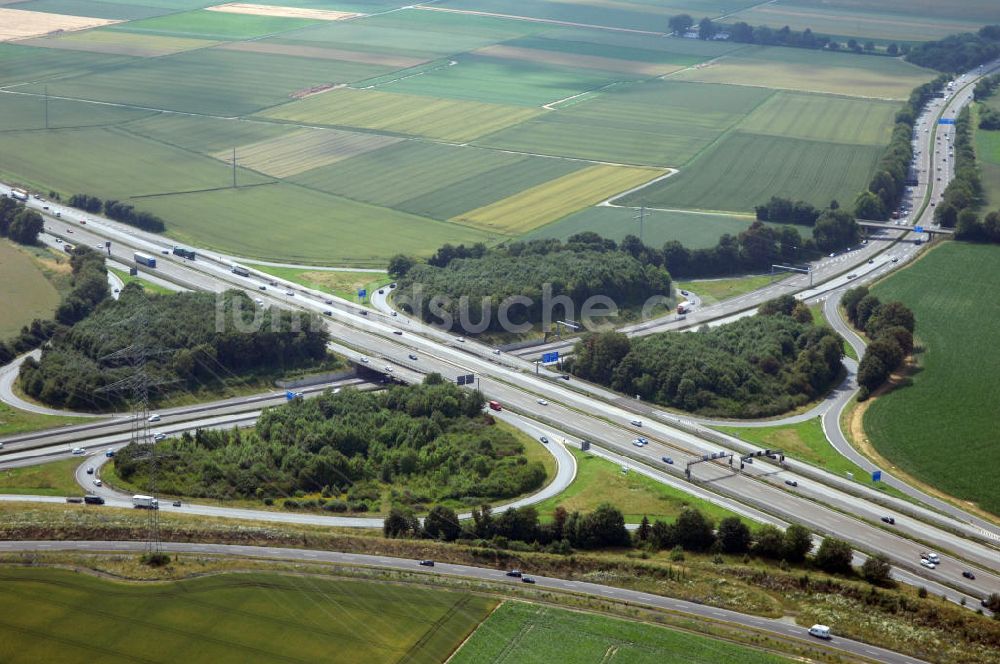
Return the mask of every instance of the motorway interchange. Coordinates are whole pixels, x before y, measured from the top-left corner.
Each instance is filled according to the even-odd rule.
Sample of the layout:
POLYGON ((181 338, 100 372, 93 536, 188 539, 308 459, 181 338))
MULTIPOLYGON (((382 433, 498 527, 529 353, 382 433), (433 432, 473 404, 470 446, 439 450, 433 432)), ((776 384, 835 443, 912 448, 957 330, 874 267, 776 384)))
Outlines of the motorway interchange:
MULTIPOLYGON (((566 349, 572 342, 562 342, 512 355, 390 313, 382 301, 378 309, 362 314, 358 305, 250 270, 249 278, 232 274, 234 258, 200 251, 195 262, 171 256, 164 238, 46 201, 48 239, 102 247, 110 239, 112 258, 129 265, 136 250, 157 255, 157 277, 185 289, 216 292, 239 287, 265 303, 323 313, 336 351, 360 365, 379 370, 402 382, 418 381, 433 371, 451 379, 471 373, 487 397, 502 402, 509 421, 537 437, 545 434, 560 462, 560 476, 550 487, 560 491, 572 478, 564 446, 590 441, 594 450, 645 474, 760 521, 784 525, 793 521, 851 542, 862 553, 883 552, 895 564, 897 578, 974 606, 990 592, 1000 592, 1000 530, 993 524, 919 492, 892 477, 886 479, 928 506, 881 494, 846 479, 791 459, 784 466, 759 462, 739 472, 720 460, 692 466, 692 483, 683 476, 686 463, 713 452, 750 453, 754 446, 708 430, 697 418, 676 415, 576 380, 566 381, 531 361, 544 349, 566 349), (931 549, 941 554, 944 563, 933 571, 920 565, 921 554, 931 549), (651 442, 640 448, 631 443, 639 435, 651 442), (961 575, 968 570, 977 576, 974 582, 961 575), (881 520, 888 515, 896 520, 891 526, 881 520)), ((911 259, 920 249, 902 229, 881 231, 864 246, 813 266, 812 274, 791 277, 752 294, 716 305, 699 307, 680 321, 673 315, 625 329, 636 334, 691 328, 751 314, 760 302, 791 291, 804 301, 823 301, 828 319, 859 351, 864 344, 840 320, 835 307, 844 289, 875 279, 911 259)), ((930 226, 934 204, 939 200, 953 169, 937 131, 937 117, 953 117, 970 98, 974 76, 966 76, 951 98, 934 101, 920 119, 916 138, 920 184, 911 191, 912 224, 930 226)), ((126 443, 130 424, 120 418, 4 440, 3 465, 34 463, 66 454, 71 445, 97 451, 126 443)), ((283 395, 268 395, 164 411, 162 429, 169 434, 204 426, 250 425, 262 407, 283 401, 283 395)), ((850 383, 819 406, 835 447, 865 468, 872 466, 839 438, 839 414, 853 394, 850 383)), ((247 510, 247 518, 330 523, 337 518, 247 510)), ((198 514, 240 517, 237 510, 186 505, 179 509, 198 514)), ((356 519, 351 525, 372 527, 372 519, 356 519)), ((107 490, 110 501, 123 499, 107 490)))

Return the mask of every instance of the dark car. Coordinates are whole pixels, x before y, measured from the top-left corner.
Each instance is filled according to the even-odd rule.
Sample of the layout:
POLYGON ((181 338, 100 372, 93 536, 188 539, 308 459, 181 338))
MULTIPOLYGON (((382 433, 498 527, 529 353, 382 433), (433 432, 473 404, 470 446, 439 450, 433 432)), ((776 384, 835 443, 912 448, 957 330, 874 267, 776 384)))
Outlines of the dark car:
POLYGON ((324 303, 328 305, 332 305, 333 304, 333 300, 331 299, 326 299, 325 298, 324 303))
POLYGON ((535 584, 535 580, 531 577, 527 576, 522 576, 520 580, 524 583, 531 584, 535 584))
POLYGON ((434 567, 435 564, 433 560, 421 560, 418 565, 429 567, 434 567))
POLYGON ((506 573, 506 576, 519 578, 522 576, 522 572, 520 570, 516 569, 512 569, 506 573))
POLYGON ((408 356, 410 360, 414 360, 414 361, 418 360, 418 357, 414 354, 409 354, 408 356))
POLYGON ((403 332, 400 330, 394 330, 393 334, 401 336, 403 335, 403 332))
POLYGON ((792 487, 796 487, 798 486, 797 481, 793 480, 785 480, 785 484, 792 487))
POLYGON ((175 507, 181 507, 182 503, 180 500, 176 500, 172 502, 172 506, 175 507))
POLYGON ((379 289, 378 293, 380 294, 384 294, 384 289, 379 289))
POLYGON ((323 314, 327 316, 332 316, 332 311, 330 310, 325 310, 324 309, 323 314))
POLYGON ((885 516, 880 519, 884 522, 891 525, 894 525, 895 523, 894 517, 886 516, 885 516))
POLYGON ((260 285, 259 287, 258 285, 258 289, 262 291, 266 291, 267 289, 268 288, 264 285, 260 285))
POLYGON ((91 468, 87 468, 86 473, 90 475, 92 475, 94 474, 94 470, 91 466, 91 468))
POLYGON ((962 571, 962 576, 970 580, 975 580, 976 577, 974 573, 970 571, 962 571))
POLYGON ((665 456, 663 458, 662 456, 662 461, 667 464, 671 465, 674 463, 672 459, 672 458, 665 456))

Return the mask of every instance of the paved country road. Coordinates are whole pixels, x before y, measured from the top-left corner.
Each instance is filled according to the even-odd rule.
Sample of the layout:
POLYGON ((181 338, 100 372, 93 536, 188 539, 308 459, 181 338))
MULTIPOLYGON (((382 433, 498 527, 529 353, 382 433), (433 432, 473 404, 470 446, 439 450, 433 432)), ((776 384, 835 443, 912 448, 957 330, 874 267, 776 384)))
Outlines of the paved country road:
MULTIPOLYGON (((433 568, 419 566, 418 561, 393 557, 303 549, 188 543, 163 543, 164 552, 220 555, 367 566, 455 577, 471 578, 494 583, 521 585, 519 580, 506 576, 505 571, 450 563, 437 563, 433 568)), ((770 619, 652 594, 596 584, 532 575, 538 588, 581 594, 672 611, 708 620, 730 623, 783 639, 810 640, 806 628, 777 619, 770 619)), ((0 552, 54 552, 58 551, 117 552, 143 552, 146 546, 144 542, 86 541, 0 541, 0 552)), ((814 642, 844 654, 854 655, 889 664, 917 664, 924 661, 876 646, 836 636, 837 626, 831 625, 834 636, 829 642, 814 642)))

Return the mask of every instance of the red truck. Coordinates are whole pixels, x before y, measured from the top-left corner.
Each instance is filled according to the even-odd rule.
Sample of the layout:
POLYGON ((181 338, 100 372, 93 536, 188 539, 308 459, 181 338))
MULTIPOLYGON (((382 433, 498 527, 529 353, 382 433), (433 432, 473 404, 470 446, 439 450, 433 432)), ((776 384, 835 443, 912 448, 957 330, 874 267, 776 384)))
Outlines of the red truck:
POLYGON ((502 411, 502 405, 497 401, 489 401, 488 405, 491 410, 498 411, 502 411))

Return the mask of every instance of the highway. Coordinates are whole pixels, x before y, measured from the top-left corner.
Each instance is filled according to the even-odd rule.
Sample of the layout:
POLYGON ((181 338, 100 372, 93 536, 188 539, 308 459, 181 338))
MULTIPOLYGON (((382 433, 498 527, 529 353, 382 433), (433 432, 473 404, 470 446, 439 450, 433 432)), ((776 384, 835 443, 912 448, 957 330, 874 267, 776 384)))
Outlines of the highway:
MULTIPOLYGON (((580 431, 612 450, 633 452, 631 442, 637 432, 626 426, 634 413, 621 407, 621 396, 599 389, 600 400, 568 388, 565 383, 544 375, 532 375, 533 365, 508 355, 495 356, 491 349, 435 331, 432 338, 416 334, 397 319, 374 312, 361 316, 356 305, 297 287, 287 287, 294 295, 261 279, 249 279, 233 276, 225 265, 200 258, 195 261, 180 261, 161 254, 157 272, 214 292, 233 285, 266 286, 262 296, 293 306, 332 311, 328 321, 332 336, 349 349, 396 367, 397 378, 404 369, 421 373, 436 371, 450 379, 462 373, 476 373, 483 391, 519 412, 548 423, 573 423, 570 433, 580 431), (538 397, 550 401, 547 407, 537 403, 538 397), (417 354, 419 361, 408 360, 409 354, 417 354)), ((883 551, 898 565, 920 574, 919 555, 926 546, 886 532, 877 524, 881 509, 865 500, 834 490, 818 490, 819 482, 808 488, 801 483, 797 493, 785 489, 780 475, 754 470, 747 474, 729 474, 728 470, 706 464, 696 477, 715 491, 807 525, 824 534, 837 534, 864 551, 883 551), (816 502, 818 496, 835 508, 816 502)), ((655 443, 639 453, 645 463, 658 464, 660 454, 674 453, 679 465, 716 447, 704 440, 664 424, 651 423, 644 433, 668 444, 655 443)), ((924 574, 974 596, 989 588, 1000 589, 1000 579, 978 567, 975 587, 962 578, 956 565, 924 574)), ((943 552, 950 551, 957 540, 951 531, 909 524, 898 529, 902 533, 918 536, 943 552)), ((970 542, 961 554, 981 566, 995 565, 995 552, 970 542)), ((111 250, 127 256, 134 249, 118 239, 111 250)), ((74 235, 89 234, 98 222, 90 221, 86 231, 76 228, 74 235)), ((63 223, 75 213, 67 208, 63 223)))
MULTIPOLYGON (((393 369, 393 375, 411 380, 433 370, 449 378, 473 372, 484 392, 519 413, 590 440, 614 452, 624 453, 650 466, 664 466, 659 457, 673 455, 676 464, 663 470, 681 477, 679 466, 705 453, 722 449, 706 433, 696 434, 675 425, 677 417, 597 387, 565 382, 546 370, 535 376, 532 363, 471 341, 461 341, 447 333, 377 311, 362 314, 355 304, 257 274, 247 278, 233 276, 226 260, 202 254, 193 262, 162 254, 169 245, 165 239, 57 205, 63 219, 47 219, 50 231, 94 245, 110 237, 114 258, 128 262, 134 250, 158 253, 156 273, 184 287, 218 292, 237 285, 267 301, 312 311, 328 311, 328 327, 342 349, 360 360, 361 355, 393 369), (629 425, 639 407, 650 414, 641 428, 629 425), (635 448, 631 442, 639 433, 653 440, 649 447, 635 448)), ((994 572, 998 565, 997 549, 971 540, 970 524, 943 514, 949 529, 914 519, 898 523, 894 532, 882 527, 878 520, 885 510, 867 498, 841 489, 833 477, 815 480, 759 463, 738 474, 715 462, 697 465, 694 476, 702 486, 780 517, 801 522, 822 533, 836 534, 865 551, 884 551, 897 565, 977 596, 1000 589, 1000 580, 994 572), (919 568, 919 554, 930 546, 946 553, 953 551, 974 565, 947 563, 934 572, 919 568), (959 571, 973 567, 979 578, 974 586, 964 581, 959 571), (784 480, 801 480, 794 490, 785 487, 784 480)), ((877 257, 879 242, 870 242, 857 251, 822 262, 813 273, 816 279, 833 278, 865 264, 872 271, 890 266, 891 258, 877 257)), ((729 315, 742 315, 752 307, 745 302, 705 308, 695 314, 712 320, 729 315)), ((802 287, 806 277, 793 277, 755 296, 764 299, 802 287)), ((800 293, 802 297, 819 297, 842 286, 842 278, 800 293)), ((915 248, 899 242, 892 251, 906 255, 915 248)))
MULTIPOLYGON (((230 545, 179 543, 163 543, 163 550, 168 553, 180 553, 229 556, 370 567, 470 579, 505 585, 515 584, 520 591, 525 587, 517 578, 507 577, 504 570, 437 562, 433 567, 424 567, 416 560, 373 555, 333 552, 320 550, 230 545)), ((533 575, 537 589, 584 595, 675 612, 711 621, 729 623, 783 639, 808 640, 807 629, 779 619, 770 619, 657 595, 586 582, 533 575)), ((143 552, 145 543, 110 541, 91 542, 83 541, 42 542, 34 541, 0 541, 0 552, 143 552)), ((892 664, 922 664, 920 660, 869 644, 836 636, 836 629, 834 625, 834 638, 826 642, 810 641, 813 645, 828 648, 836 652, 892 664)))

